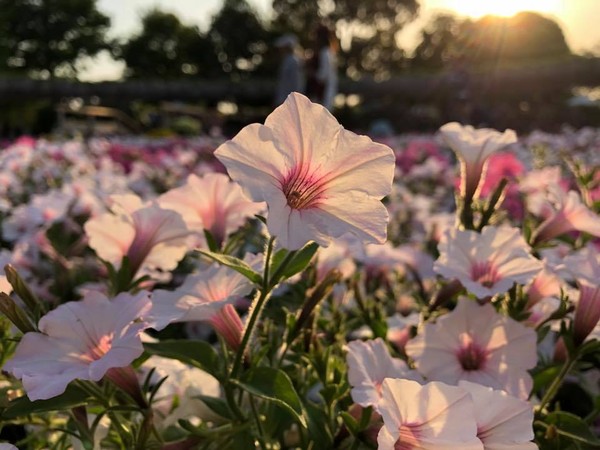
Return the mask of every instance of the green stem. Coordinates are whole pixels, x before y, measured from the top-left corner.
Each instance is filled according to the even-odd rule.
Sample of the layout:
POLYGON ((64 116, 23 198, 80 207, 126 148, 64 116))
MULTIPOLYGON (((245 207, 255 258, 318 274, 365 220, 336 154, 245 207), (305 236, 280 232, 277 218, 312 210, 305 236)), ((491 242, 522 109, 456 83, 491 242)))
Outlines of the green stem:
POLYGON ((235 357, 234 363, 230 372, 229 378, 235 378, 238 376, 242 363, 243 358, 257 322, 259 318, 264 305, 269 297, 269 292, 261 290, 258 298, 254 304, 252 311, 248 320, 244 334, 238 350, 235 357))
POLYGON ((250 394, 249 399, 251 410, 255 420, 259 436, 258 437, 258 441, 260 445, 261 449, 266 450, 267 448, 264 439, 264 432, 261 421, 260 416, 255 403, 255 399, 250 394))
POLYGON ((483 228, 487 225, 493 214, 495 210, 496 206, 499 202, 503 194, 508 183, 508 179, 504 178, 503 177, 493 194, 488 203, 487 207, 482 216, 479 224, 477 228, 477 231, 481 232, 483 228))
POLYGON ((231 383, 225 382, 224 385, 224 390, 227 403, 230 408, 239 421, 244 422, 246 419, 244 415, 238 406, 238 402, 236 402, 231 383))
POLYGON ((236 378, 240 369, 246 349, 253 333, 257 321, 260 316, 261 311, 269 296, 269 275, 272 251, 273 251, 274 239, 272 236, 267 245, 265 260, 263 281, 259 296, 253 303, 252 309, 247 323, 245 329, 240 346, 237 351, 232 368, 229 374, 229 378, 236 378))
POLYGON ((568 356, 567 360, 561 369, 559 373, 554 379, 550 386, 546 391, 537 408, 541 412, 549 402, 553 399, 561 385, 564 379, 573 368, 578 359, 576 355, 575 357, 568 356))
POLYGON ((474 230, 473 219, 473 212, 472 208, 473 196, 469 195, 463 199, 462 206, 460 213, 460 221, 464 228, 468 230, 474 230))

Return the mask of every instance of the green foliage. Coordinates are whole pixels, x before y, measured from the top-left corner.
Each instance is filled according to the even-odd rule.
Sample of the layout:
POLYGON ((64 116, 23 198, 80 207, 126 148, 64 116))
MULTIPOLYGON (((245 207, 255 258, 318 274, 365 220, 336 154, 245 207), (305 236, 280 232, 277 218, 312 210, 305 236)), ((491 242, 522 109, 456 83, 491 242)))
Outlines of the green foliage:
POLYGON ((110 25, 110 19, 99 11, 96 6, 96 0, 46 0, 42 1, 30 0, 0 0, 0 57, 0 69, 23 72, 29 75, 44 78, 60 76, 75 76, 79 70, 75 63, 82 57, 95 55, 102 50, 109 48, 105 35, 110 25))
MULTIPOLYGON (((256 72, 262 68, 267 51, 272 42, 272 37, 254 10, 246 0, 225 0, 221 9, 213 18, 209 32, 211 42, 215 49, 218 59, 218 65, 221 69, 222 73, 231 75, 233 79, 239 79, 256 72)), ((275 67, 271 67, 266 73, 271 74, 275 72, 275 67)))
POLYGON ((1 420, 10 420, 21 416, 52 411, 62 411, 79 406, 84 405, 88 402, 90 398, 89 394, 72 383, 67 388, 64 393, 59 396, 46 400, 31 401, 27 396, 21 396, 11 401, 4 407, 0 413, 1 420))
POLYGON ((434 17, 421 33, 421 42, 416 48, 412 62, 413 67, 432 69, 441 69, 456 61, 473 65, 502 64, 551 58, 565 57, 571 54, 560 26, 554 20, 532 12, 523 12, 509 18, 486 16, 478 20, 462 19, 452 15, 442 14, 434 17))
MULTIPOLYGON (((238 79, 246 74, 255 72, 261 67, 271 39, 269 34, 256 13, 245 0, 227 0, 221 9, 213 18, 209 29, 205 34, 196 26, 183 25, 177 15, 157 9, 150 10, 142 18, 142 31, 115 48, 115 56, 124 60, 127 66, 126 75, 131 78, 182 78, 187 77, 216 78, 225 75, 238 79)), ((268 73, 275 71, 273 66, 268 73)))
POLYGON ((319 22, 330 22, 334 27, 339 38, 344 35, 343 50, 340 56, 342 67, 346 68, 346 73, 353 77, 367 74, 383 76, 399 71, 405 56, 403 51, 397 44, 398 34, 406 24, 415 18, 418 11, 418 2, 414 0, 342 0, 320 1, 273 0, 274 20, 274 29, 283 32, 295 32, 305 47, 314 48, 314 38, 311 33, 319 22))
POLYGON ((217 61, 210 42, 206 36, 200 33, 199 27, 183 25, 176 15, 153 8, 142 17, 142 31, 137 35, 130 38, 120 46, 115 49, 115 56, 122 58, 127 65, 126 76, 133 78, 177 78, 189 76, 213 76, 217 61))
POLYGON ((592 433, 588 424, 576 415, 563 411, 557 411, 547 415, 545 423, 539 422, 535 424, 545 429, 544 437, 542 438, 540 447, 542 450, 547 449, 559 448, 564 449, 575 449, 588 450, 600 448, 600 440, 592 433))
POLYGON ((182 362, 201 369, 214 376, 218 377, 221 372, 219 361, 219 357, 215 349, 209 343, 202 341, 180 340, 165 340, 155 343, 144 343, 144 349, 150 354, 178 360, 182 362))
POLYGON ((236 271, 258 286, 262 281, 261 275, 253 270, 246 262, 233 256, 216 253, 203 250, 198 250, 199 253, 215 261, 236 271))
POLYGON ((307 244, 302 248, 295 252, 289 252, 283 248, 274 254, 272 269, 273 275, 270 281, 273 286, 282 280, 287 279, 306 269, 306 268, 312 259, 318 249, 318 244, 312 242, 307 244), (281 266, 284 260, 286 263, 284 267, 281 266))
POLYGON ((249 372, 247 376, 240 381, 235 381, 235 384, 251 394, 274 403, 282 407, 287 411, 293 414, 298 421, 304 426, 306 426, 306 420, 303 414, 302 404, 298 395, 288 375, 284 372, 280 370, 268 367, 257 367, 249 372))

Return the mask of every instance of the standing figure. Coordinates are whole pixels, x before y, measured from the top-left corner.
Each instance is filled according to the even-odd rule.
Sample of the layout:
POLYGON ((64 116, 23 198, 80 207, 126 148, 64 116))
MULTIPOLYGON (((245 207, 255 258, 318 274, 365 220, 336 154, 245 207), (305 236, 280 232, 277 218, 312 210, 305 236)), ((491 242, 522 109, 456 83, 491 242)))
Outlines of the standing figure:
POLYGON ((317 102, 325 106, 328 110, 332 110, 334 99, 338 90, 337 61, 336 55, 337 51, 337 40, 333 31, 325 25, 321 24, 316 28, 315 44, 312 55, 307 64, 307 95, 312 101, 317 102))
POLYGON ((277 39, 274 44, 279 50, 281 55, 281 63, 279 68, 278 77, 274 101, 275 106, 282 104, 290 93, 295 92, 304 93, 305 85, 305 81, 303 63, 296 54, 296 48, 298 44, 297 36, 291 34, 286 34, 277 39))

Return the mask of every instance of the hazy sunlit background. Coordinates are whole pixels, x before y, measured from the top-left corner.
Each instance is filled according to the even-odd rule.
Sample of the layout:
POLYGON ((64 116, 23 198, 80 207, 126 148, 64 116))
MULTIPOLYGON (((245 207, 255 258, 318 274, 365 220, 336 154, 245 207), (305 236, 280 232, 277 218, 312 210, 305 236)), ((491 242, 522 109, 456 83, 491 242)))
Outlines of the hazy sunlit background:
POLYGON ((14 136, 24 131, 35 134, 55 132, 58 121, 68 121, 74 115, 81 120, 106 118, 126 123, 126 129, 146 132, 172 122, 171 116, 184 120, 189 133, 205 133, 217 128, 229 133, 252 121, 260 121, 273 109, 276 80, 282 58, 274 43, 287 32, 298 36, 297 54, 307 66, 316 52, 315 30, 319 23, 328 25, 337 35, 337 70, 340 82, 332 111, 345 126, 366 131, 383 123, 389 132, 436 130, 444 122, 454 120, 501 128, 557 130, 565 123, 576 127, 600 124, 600 0, 308 0, 44 0, 0 0, 0 136, 14 136))
MULTIPOLYGON (((490 14, 508 17, 522 11, 534 11, 549 15, 561 25, 568 43, 575 52, 600 51, 600 27, 595 19, 600 17, 600 0, 420 0, 420 16, 402 31, 402 45, 410 51, 417 45, 420 28, 437 13, 445 12, 473 18, 478 18, 490 14)), ((188 24, 196 24, 203 28, 207 28, 213 15, 217 13, 222 4, 222 0, 98 0, 98 7, 112 19, 111 33, 115 36, 125 36, 139 29, 139 18, 146 11, 155 7, 176 13, 188 24)), ((83 80, 94 81, 119 79, 123 74, 124 64, 114 61, 106 52, 85 65, 89 67, 79 76, 83 80)), ((265 20, 272 16, 271 0, 247 0, 265 20)))

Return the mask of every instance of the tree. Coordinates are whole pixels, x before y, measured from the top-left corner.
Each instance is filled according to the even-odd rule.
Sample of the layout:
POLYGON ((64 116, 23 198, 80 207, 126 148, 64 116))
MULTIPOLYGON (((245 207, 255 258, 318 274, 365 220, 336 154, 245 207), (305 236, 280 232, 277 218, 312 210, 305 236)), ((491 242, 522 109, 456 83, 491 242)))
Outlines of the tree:
POLYGON ((342 47, 341 60, 347 74, 354 77, 366 74, 385 76, 397 71, 405 56, 397 41, 399 31, 410 21, 416 17, 418 6, 418 0, 273 0, 274 18, 274 27, 281 32, 293 32, 299 35, 304 45, 309 45, 312 40, 305 30, 313 28, 316 23, 326 21, 334 25, 337 34, 341 41, 342 47))
POLYGON ((100 51, 109 47, 105 36, 111 20, 96 9, 96 0, 0 0, 0 68, 11 71, 18 71, 42 78, 61 76, 75 76, 77 72, 76 62, 82 57, 95 55, 100 51))
POLYGON ((467 35, 466 28, 471 26, 470 20, 462 20, 452 15, 442 14, 434 17, 429 24, 425 26, 421 33, 421 41, 414 51, 413 60, 413 65, 423 68, 431 69, 435 70, 444 68, 448 62, 464 54, 465 48, 464 36, 467 35))
POLYGON ((115 53, 116 57, 124 60, 127 66, 126 75, 131 78, 178 78, 192 76, 212 77, 219 74, 216 56, 209 38, 201 33, 198 27, 183 25, 176 15, 153 8, 142 17, 142 29, 140 33, 131 37, 118 48, 115 53))
POLYGON ((234 79, 258 72, 263 64, 268 49, 271 36, 264 26, 256 13, 246 0, 225 0, 223 6, 213 19, 209 32, 210 37, 216 51, 220 66, 223 72, 231 75, 234 79))
POLYGON ((454 16, 442 15, 436 17, 421 31, 421 41, 414 52, 413 66, 431 69, 441 69, 457 59, 472 65, 499 65, 511 63, 569 56, 571 53, 561 29, 555 21, 536 13, 524 12, 509 18, 486 16, 476 21, 462 20, 454 16))
POLYGON ((473 24, 470 45, 471 52, 475 61, 482 62, 493 62, 518 61, 562 57, 570 55, 570 51, 561 28, 554 20, 532 12, 523 12, 509 18, 502 18, 491 16, 484 17, 473 24))

